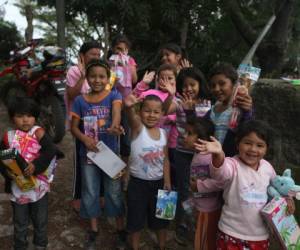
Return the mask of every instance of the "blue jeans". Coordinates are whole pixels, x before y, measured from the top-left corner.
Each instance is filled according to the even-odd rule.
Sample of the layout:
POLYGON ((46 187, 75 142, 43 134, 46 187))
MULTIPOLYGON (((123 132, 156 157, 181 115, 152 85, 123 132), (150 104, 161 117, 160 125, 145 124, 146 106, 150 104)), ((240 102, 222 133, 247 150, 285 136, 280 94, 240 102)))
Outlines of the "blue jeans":
POLYGON ((48 215, 48 194, 46 193, 41 199, 35 202, 21 205, 14 202, 12 202, 13 213, 14 235, 14 250, 20 250, 27 249, 28 244, 27 237, 29 222, 31 218, 33 227, 34 228, 33 243, 36 246, 42 247, 46 247, 48 243, 47 233, 48 215))
POLYGON ((88 164, 84 159, 81 164, 81 197, 80 216, 87 219, 96 218, 101 215, 101 210, 99 201, 101 180, 103 180, 104 188, 104 192, 105 206, 104 210, 106 215, 110 217, 116 217, 123 216, 125 211, 122 191, 120 179, 115 180, 111 178, 103 172, 100 168, 93 164, 88 164), (101 179, 101 175, 104 177, 101 179))

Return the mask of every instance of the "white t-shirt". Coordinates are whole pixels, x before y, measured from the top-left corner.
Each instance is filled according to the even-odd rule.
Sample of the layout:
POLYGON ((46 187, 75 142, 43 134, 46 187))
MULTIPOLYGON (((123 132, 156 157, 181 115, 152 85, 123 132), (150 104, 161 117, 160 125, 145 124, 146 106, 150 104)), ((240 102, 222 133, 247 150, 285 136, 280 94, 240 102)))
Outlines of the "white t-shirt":
POLYGON ((165 157, 164 148, 167 144, 166 133, 163 129, 159 128, 160 136, 159 140, 152 139, 148 133, 147 129, 144 125, 139 135, 132 141, 131 146, 131 153, 129 161, 130 170, 130 174, 135 177, 145 180, 158 180, 163 178, 163 169, 165 157))
POLYGON ((219 223, 219 229, 229 235, 244 240, 259 241, 268 239, 269 235, 260 213, 261 209, 266 205, 268 199, 267 192, 267 187, 269 186, 270 182, 276 175, 274 170, 270 163, 262 159, 259 164, 258 170, 256 171, 246 165, 236 156, 232 158, 227 157, 221 167, 217 168, 210 166, 210 172, 212 177, 218 180, 225 182, 223 197, 225 202, 222 209, 222 214, 219 223))

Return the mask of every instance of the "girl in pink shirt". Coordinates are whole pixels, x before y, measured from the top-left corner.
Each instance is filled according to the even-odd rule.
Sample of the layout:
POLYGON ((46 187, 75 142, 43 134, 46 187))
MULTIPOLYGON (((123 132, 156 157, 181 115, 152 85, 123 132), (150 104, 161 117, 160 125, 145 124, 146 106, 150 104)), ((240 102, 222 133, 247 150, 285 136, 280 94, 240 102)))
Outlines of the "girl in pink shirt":
POLYGON ((225 182, 223 195, 224 201, 220 220, 218 226, 219 230, 217 238, 217 250, 226 250, 230 249, 241 250, 247 249, 252 250, 262 250, 269 249, 269 234, 266 226, 260 214, 261 209, 265 206, 268 200, 267 192, 267 188, 271 180, 277 175, 270 163, 263 159, 267 152, 268 147, 270 144, 270 129, 268 125, 261 121, 252 120, 243 124, 239 130, 236 137, 237 141, 238 155, 231 157, 225 157, 221 144, 213 136, 210 141, 198 139, 199 143, 195 144, 195 148, 202 154, 212 154, 212 163, 210 167, 211 176, 216 180, 225 182))

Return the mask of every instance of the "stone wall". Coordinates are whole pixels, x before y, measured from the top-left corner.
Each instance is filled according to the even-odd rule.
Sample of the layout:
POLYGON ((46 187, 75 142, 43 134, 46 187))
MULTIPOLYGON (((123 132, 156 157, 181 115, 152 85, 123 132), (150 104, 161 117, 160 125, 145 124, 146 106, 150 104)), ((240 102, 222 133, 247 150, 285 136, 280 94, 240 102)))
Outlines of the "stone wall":
POLYGON ((254 87, 251 92, 253 98, 256 118, 267 121, 275 131, 275 139, 270 151, 269 159, 280 172, 287 167, 292 168, 293 174, 299 180, 296 182, 300 183, 300 86, 295 86, 287 82, 280 80, 261 79, 254 87))

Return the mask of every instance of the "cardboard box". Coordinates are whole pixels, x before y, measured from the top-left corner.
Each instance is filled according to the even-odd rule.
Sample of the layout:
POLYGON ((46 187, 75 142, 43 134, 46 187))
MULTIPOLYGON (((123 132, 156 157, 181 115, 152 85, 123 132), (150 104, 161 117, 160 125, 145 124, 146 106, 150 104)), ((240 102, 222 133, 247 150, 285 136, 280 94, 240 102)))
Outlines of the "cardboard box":
POLYGON ((287 204, 285 199, 281 197, 275 197, 263 208, 261 212, 271 231, 275 232, 276 236, 281 244, 281 249, 288 250, 296 250, 300 249, 300 229, 298 223, 293 215, 286 216, 287 204))

